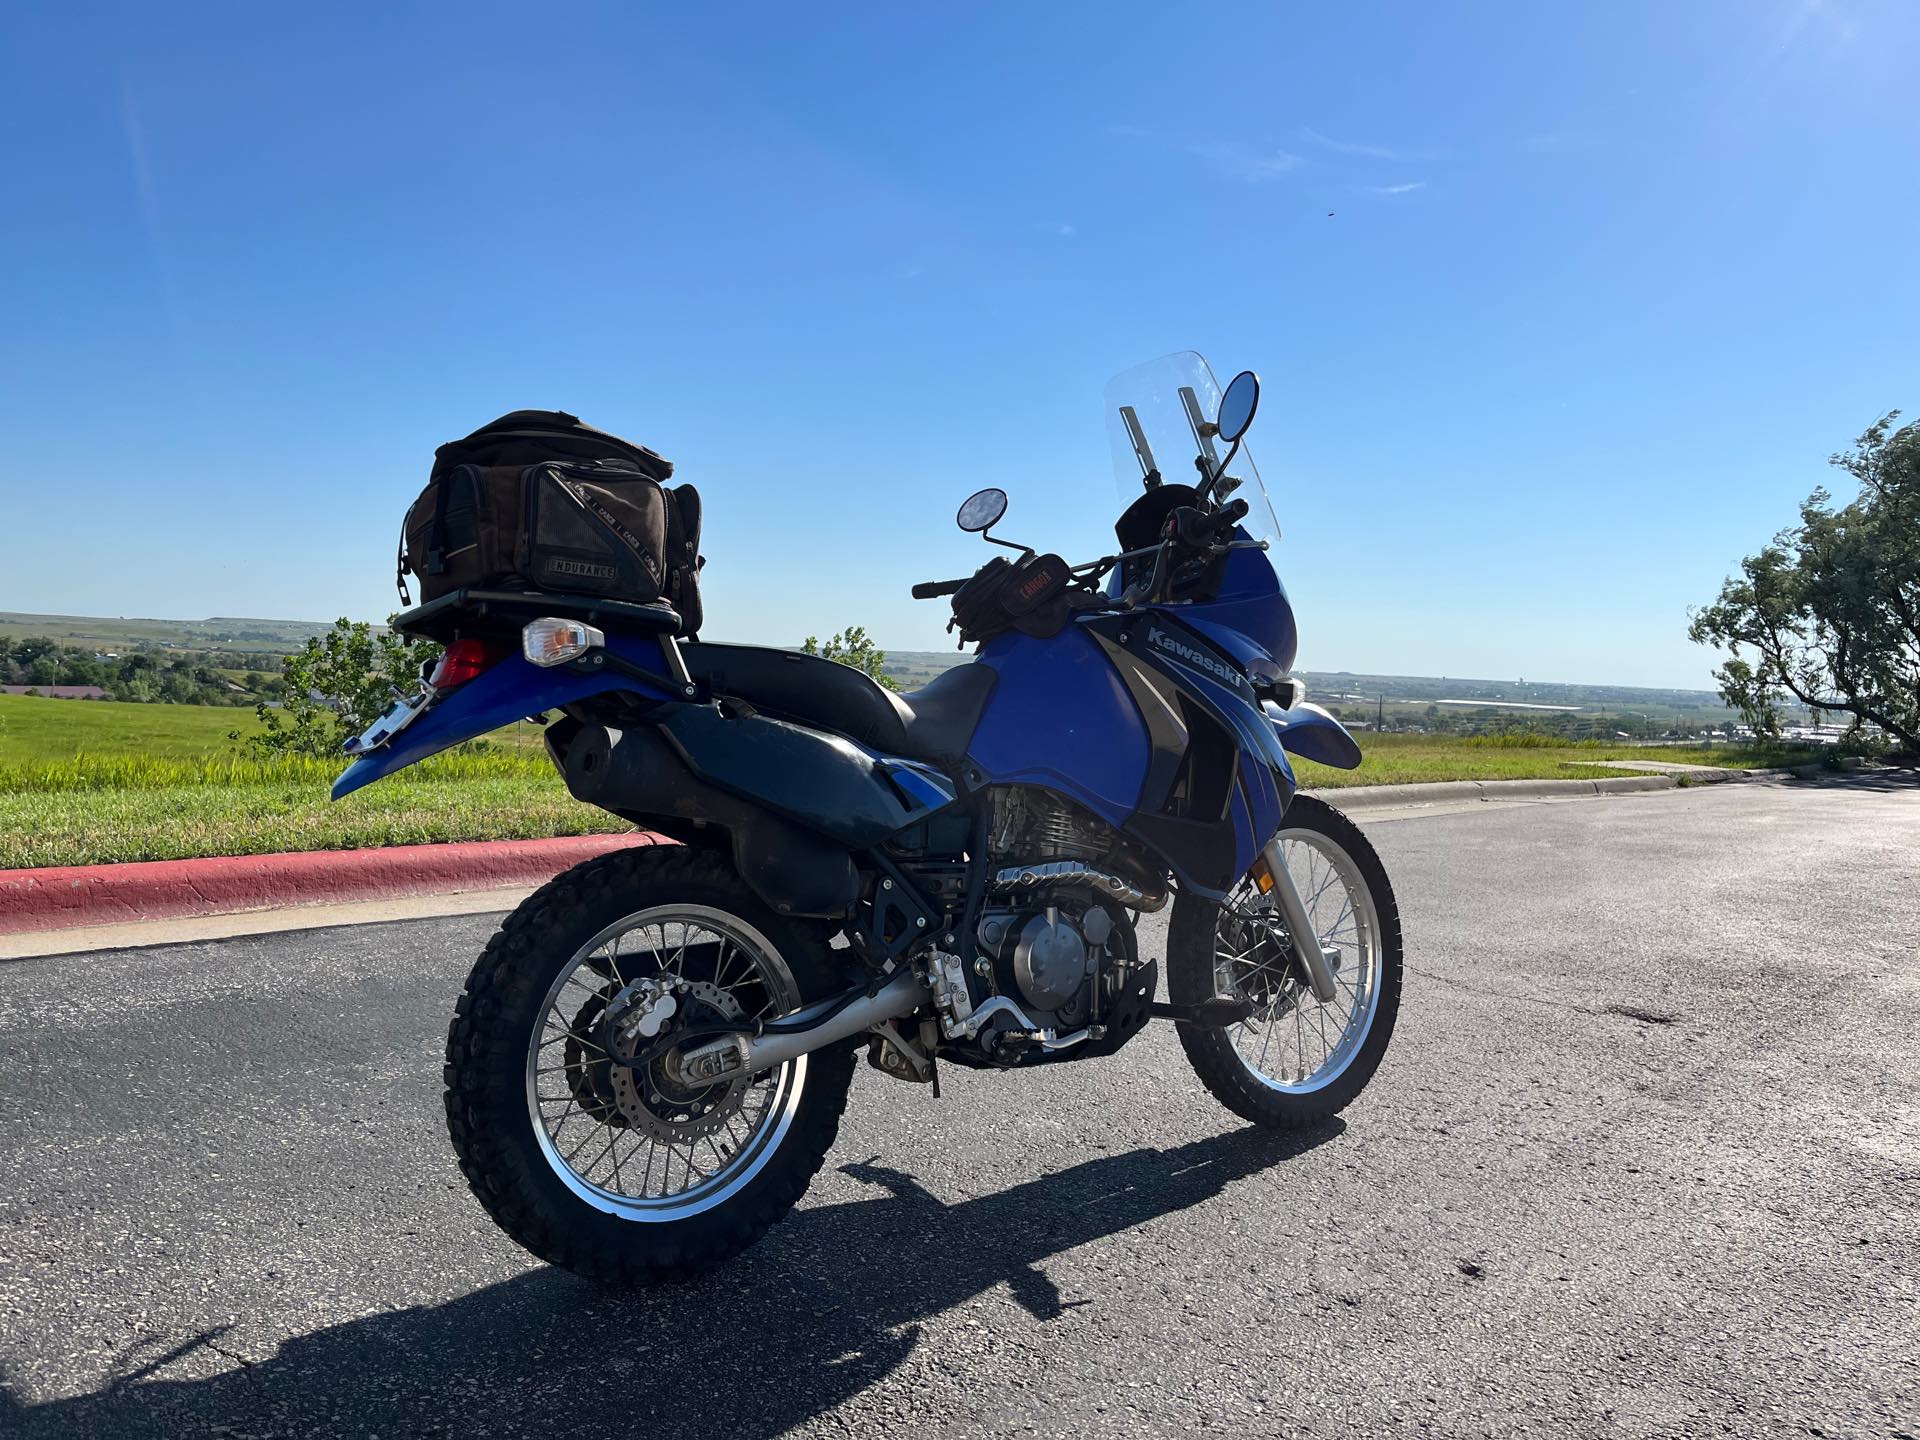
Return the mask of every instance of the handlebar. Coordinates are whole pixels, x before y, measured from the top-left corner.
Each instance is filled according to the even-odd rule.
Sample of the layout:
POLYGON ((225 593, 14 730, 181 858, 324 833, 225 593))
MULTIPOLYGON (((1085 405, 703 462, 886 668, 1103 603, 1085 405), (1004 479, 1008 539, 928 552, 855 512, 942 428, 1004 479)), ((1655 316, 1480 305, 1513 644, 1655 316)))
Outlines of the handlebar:
MULTIPOLYGON (((1266 541, 1230 539, 1233 529, 1250 512, 1246 500, 1233 500, 1211 511, 1195 510, 1184 515, 1155 543, 1070 568, 1071 584, 1089 590, 1118 563, 1153 556, 1149 573, 1138 578, 1115 602, 1120 609, 1132 609, 1161 595, 1178 555, 1218 555, 1244 546, 1266 550, 1266 541)), ((968 578, 945 581, 922 582, 913 586, 910 593, 914 599, 928 599, 957 594, 968 582, 968 578)))

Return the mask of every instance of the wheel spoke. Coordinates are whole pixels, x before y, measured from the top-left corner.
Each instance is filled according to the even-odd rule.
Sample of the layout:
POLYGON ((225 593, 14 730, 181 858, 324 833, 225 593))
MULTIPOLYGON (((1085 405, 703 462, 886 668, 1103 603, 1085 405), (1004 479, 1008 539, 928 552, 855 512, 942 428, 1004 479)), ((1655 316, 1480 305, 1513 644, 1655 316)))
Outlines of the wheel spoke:
POLYGON ((609 1035, 603 1020, 608 1007, 653 1004, 652 993, 633 984, 648 975, 687 982, 668 1027, 768 1017, 799 1009, 805 1000, 782 959, 757 934, 727 913, 694 906, 663 906, 631 917, 602 933, 559 968, 528 1044, 526 1096, 547 1161, 571 1188, 636 1212, 673 1215, 750 1163, 765 1163, 776 1117, 791 1114, 799 1096, 800 1061, 712 1086, 678 1103, 657 1093, 658 1075, 622 1067, 590 1034, 609 1035))
POLYGON ((1355 859, 1322 831, 1301 829, 1283 835, 1282 858, 1302 889, 1303 903, 1320 946, 1340 951, 1333 998, 1323 1002, 1313 995, 1289 947, 1284 924, 1271 908, 1256 908, 1264 899, 1246 878, 1219 910, 1213 945, 1214 966, 1222 987, 1264 1007, 1226 1032, 1227 1047, 1260 1083, 1284 1090, 1316 1090, 1346 1067, 1369 1026, 1378 997, 1372 900, 1355 859))

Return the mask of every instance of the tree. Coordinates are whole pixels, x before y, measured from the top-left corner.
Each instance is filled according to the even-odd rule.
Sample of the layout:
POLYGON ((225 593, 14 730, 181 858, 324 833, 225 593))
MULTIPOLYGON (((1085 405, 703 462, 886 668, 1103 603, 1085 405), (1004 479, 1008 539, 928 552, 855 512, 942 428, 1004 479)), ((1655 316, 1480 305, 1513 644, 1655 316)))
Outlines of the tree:
POLYGON ((1760 734, 1778 734, 1780 701, 1789 695, 1811 709, 1839 712, 1880 727, 1909 750, 1920 751, 1920 424, 1894 429, 1898 411, 1888 413, 1856 441, 1854 449, 1829 460, 1859 483, 1858 496, 1837 509, 1825 488, 1817 488, 1800 508, 1800 521, 1742 563, 1741 574, 1726 581, 1717 600, 1691 616, 1690 638, 1730 652, 1715 674, 1725 699, 1760 734))
POLYGON ((392 705, 397 691, 406 692, 415 682, 424 663, 438 655, 439 647, 429 642, 409 640, 388 629, 377 632, 369 624, 339 619, 325 636, 309 638, 303 648, 283 659, 284 701, 278 708, 262 702, 255 707, 264 729, 251 742, 270 751, 335 757, 347 739, 363 730, 392 705))
POLYGON ((885 651, 879 650, 862 626, 853 626, 834 635, 823 645, 813 636, 808 636, 802 647, 804 653, 835 661, 862 671, 886 688, 896 690, 899 686, 884 673, 885 651))

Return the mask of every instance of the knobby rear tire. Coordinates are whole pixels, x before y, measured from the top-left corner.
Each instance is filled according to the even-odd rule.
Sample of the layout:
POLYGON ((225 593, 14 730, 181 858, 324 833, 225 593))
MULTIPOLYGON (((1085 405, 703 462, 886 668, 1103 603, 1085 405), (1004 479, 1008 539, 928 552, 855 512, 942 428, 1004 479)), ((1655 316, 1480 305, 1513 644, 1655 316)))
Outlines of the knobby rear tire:
MULTIPOLYGON (((1192 1067, 1210 1093, 1232 1112, 1255 1124, 1280 1131, 1317 1128, 1351 1103, 1374 1076, 1392 1036, 1401 994, 1403 960, 1400 916, 1385 869, 1365 835, 1340 811, 1313 796, 1295 796, 1284 817, 1281 834, 1303 830, 1325 838, 1349 855, 1368 891, 1376 919, 1380 993, 1367 1034, 1346 1068, 1320 1090, 1296 1093, 1275 1089, 1255 1075, 1236 1052, 1232 1030, 1179 1024, 1176 1030, 1192 1067)), ((1198 1004, 1217 992, 1215 940, 1219 906, 1183 892, 1176 900, 1169 931, 1169 996, 1177 1004, 1198 1004)))
POLYGON ((549 986, 581 947, 609 926, 658 904, 696 904, 737 916, 771 943, 809 1002, 841 988, 829 949, 816 933, 774 914, 746 885, 722 854, 664 845, 614 852, 568 870, 528 898, 506 920, 473 967, 446 1042, 445 1104, 450 1137, 469 1187, 498 1226, 532 1254, 604 1284, 627 1287, 684 1279, 728 1260, 759 1240, 801 1197, 835 1140, 855 1063, 851 1046, 835 1046, 807 1056, 803 1087, 790 1126, 760 1170, 739 1191, 699 1214, 647 1223, 599 1210, 563 1183, 543 1153, 529 1109, 526 1074, 529 1038, 543 1020, 549 986))

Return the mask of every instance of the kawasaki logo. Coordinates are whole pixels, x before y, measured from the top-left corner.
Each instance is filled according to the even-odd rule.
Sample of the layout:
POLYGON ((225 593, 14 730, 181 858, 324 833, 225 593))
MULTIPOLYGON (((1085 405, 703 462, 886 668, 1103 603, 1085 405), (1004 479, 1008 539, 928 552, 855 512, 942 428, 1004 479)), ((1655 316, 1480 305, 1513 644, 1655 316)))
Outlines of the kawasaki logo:
POLYGON ((1238 690, 1250 690, 1251 686, 1243 674, 1208 653, 1187 644, 1151 625, 1146 638, 1149 644, 1188 665, 1208 672, 1225 681, 1238 690))

